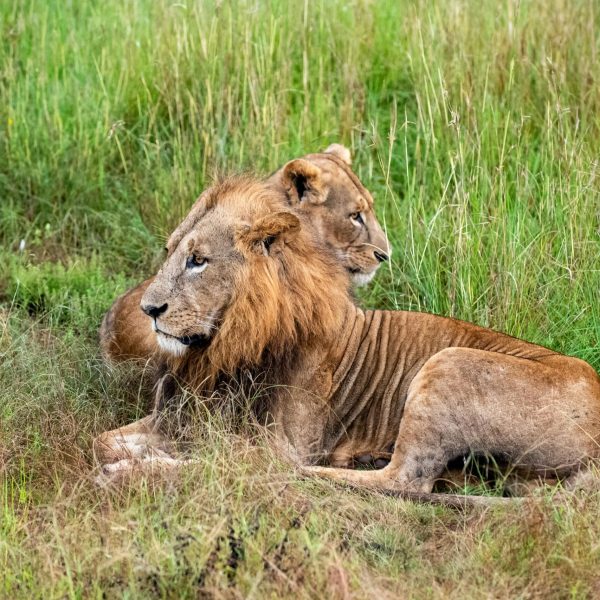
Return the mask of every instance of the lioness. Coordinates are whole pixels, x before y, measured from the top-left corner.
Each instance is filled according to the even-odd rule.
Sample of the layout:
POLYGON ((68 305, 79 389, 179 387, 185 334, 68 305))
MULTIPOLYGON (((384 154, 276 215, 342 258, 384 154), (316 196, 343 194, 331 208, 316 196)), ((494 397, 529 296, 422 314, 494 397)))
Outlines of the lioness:
MULTIPOLYGON (((389 243, 374 213, 372 196, 351 169, 351 156, 349 150, 340 144, 332 144, 324 152, 307 155, 289 162, 266 179, 266 184, 286 195, 289 205, 301 219, 309 221, 323 242, 346 269, 354 285, 364 285, 372 279, 381 263, 387 260, 391 251, 389 243)), ((151 326, 152 321, 140 310, 141 298, 154 279, 152 277, 120 296, 105 315, 100 331, 100 341, 104 356, 115 361, 134 358, 147 359, 157 348, 157 340, 151 326)))
MULTIPOLYGON (((599 454, 600 424, 600 378, 587 363, 473 324, 428 314, 398 311, 363 311, 352 302, 344 270, 275 192, 263 183, 237 178, 208 189, 193 215, 180 225, 169 239, 167 260, 142 297, 142 308, 151 318, 158 340, 165 339, 173 352, 167 366, 183 384, 201 393, 210 392, 221 384, 262 374, 266 381, 265 395, 256 413, 273 434, 277 447, 308 473, 406 494, 428 494, 450 459, 473 451, 497 455, 534 472, 572 476, 599 454), (391 464, 379 471, 357 471, 335 467, 347 466, 354 455, 388 448, 396 442, 391 464)), ((96 448, 134 447, 133 455, 150 464, 177 464, 166 441, 151 420, 101 435, 96 442, 96 448)), ((132 466, 129 460, 105 467, 112 473, 132 466)))

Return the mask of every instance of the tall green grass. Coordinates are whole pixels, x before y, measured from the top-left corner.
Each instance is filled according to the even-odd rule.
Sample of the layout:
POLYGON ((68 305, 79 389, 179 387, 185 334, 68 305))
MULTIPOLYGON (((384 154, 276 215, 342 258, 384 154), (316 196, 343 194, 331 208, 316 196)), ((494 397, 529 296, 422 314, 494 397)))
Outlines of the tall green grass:
POLYGON ((22 597, 159 596, 334 596, 591 597, 598 594, 598 499, 593 496, 572 505, 468 516, 296 481, 259 443, 249 445, 217 421, 198 442, 207 463, 172 487, 135 485, 124 493, 99 494, 89 479, 91 437, 143 413, 144 396, 131 369, 108 370, 99 360, 96 330, 113 297, 157 269, 163 241, 216 172, 251 169, 266 174, 290 158, 340 141, 352 148, 356 170, 376 199, 376 209, 394 247, 392 261, 359 300, 367 306, 424 310, 471 320, 584 358, 600 369, 600 196, 598 156, 600 133, 600 5, 592 0, 463 1, 351 0, 169 2, 144 0, 92 2, 4 0, 0 14, 0 596, 22 597))

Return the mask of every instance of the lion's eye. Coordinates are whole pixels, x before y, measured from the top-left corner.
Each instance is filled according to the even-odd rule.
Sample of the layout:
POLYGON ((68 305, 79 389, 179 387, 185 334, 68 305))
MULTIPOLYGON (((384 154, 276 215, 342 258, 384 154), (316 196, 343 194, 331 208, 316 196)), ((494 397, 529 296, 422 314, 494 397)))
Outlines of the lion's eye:
POLYGON ((194 255, 192 255, 186 259, 186 269, 197 270, 202 270, 206 267, 207 263, 207 258, 200 258, 194 255))
POLYGON ((350 214, 350 219, 358 225, 364 225, 364 221, 361 213, 359 212, 355 212, 350 214))

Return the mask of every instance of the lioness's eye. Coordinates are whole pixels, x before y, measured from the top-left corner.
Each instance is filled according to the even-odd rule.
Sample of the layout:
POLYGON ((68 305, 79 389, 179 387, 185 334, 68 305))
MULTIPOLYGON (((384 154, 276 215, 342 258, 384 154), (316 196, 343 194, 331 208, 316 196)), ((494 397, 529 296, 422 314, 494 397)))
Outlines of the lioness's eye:
POLYGON ((355 223, 360 225, 364 225, 364 221, 361 213, 360 212, 350 213, 350 219, 355 222, 355 223))
POLYGON ((200 258, 192 255, 186 259, 186 269, 199 269, 205 267, 207 263, 207 258, 200 258))

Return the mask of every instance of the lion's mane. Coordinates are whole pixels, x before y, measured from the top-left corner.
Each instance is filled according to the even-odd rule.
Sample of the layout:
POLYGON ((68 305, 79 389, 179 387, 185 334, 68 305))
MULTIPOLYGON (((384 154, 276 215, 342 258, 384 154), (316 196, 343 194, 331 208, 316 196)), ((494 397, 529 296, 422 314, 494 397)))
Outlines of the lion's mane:
POLYGON ((316 343, 332 343, 341 326, 348 300, 348 278, 343 269, 331 256, 308 227, 300 225, 298 218, 290 212, 277 193, 248 177, 238 177, 220 182, 205 193, 203 202, 187 218, 189 227, 204 217, 208 210, 220 202, 236 199, 236 212, 241 216, 234 242, 245 258, 236 278, 232 298, 222 317, 218 331, 207 348, 190 351, 182 357, 170 360, 173 371, 183 377, 186 385, 198 391, 210 391, 220 379, 234 376, 242 370, 280 370, 288 368, 316 343), (265 255, 257 249, 264 240, 270 240, 274 247, 272 253, 265 255))

